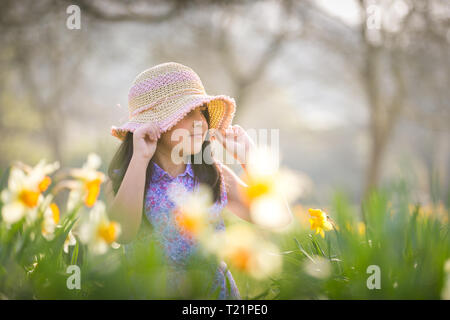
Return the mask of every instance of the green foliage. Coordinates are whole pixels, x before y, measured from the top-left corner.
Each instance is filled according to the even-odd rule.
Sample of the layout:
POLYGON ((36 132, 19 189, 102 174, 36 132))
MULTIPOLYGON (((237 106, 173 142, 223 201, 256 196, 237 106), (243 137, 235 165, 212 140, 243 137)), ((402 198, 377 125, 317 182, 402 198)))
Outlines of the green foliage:
POLYGON ((372 193, 368 200, 362 204, 362 213, 367 223, 364 234, 359 234, 354 222, 355 217, 344 194, 336 194, 332 215, 336 218, 339 229, 327 233, 325 239, 319 237, 298 233, 293 240, 291 246, 285 248, 290 254, 286 254, 283 274, 275 283, 279 292, 278 298, 287 299, 440 299, 447 277, 443 266, 450 256, 450 245, 448 219, 441 219, 431 211, 426 215, 420 213, 420 206, 411 207, 408 201, 407 190, 402 190, 380 190, 372 193), (314 260, 317 256, 326 258, 331 266, 331 272, 324 278, 314 277, 305 272, 305 262, 314 260), (366 284, 368 277, 367 268, 372 265, 380 266, 381 275, 381 288, 370 290, 366 284))
MULTIPOLYGON (((381 189, 372 193, 368 199, 362 203, 360 217, 343 192, 336 192, 329 215, 335 221, 336 229, 326 232, 324 239, 307 228, 300 226, 287 233, 270 235, 280 248, 283 259, 283 269, 281 273, 268 279, 258 281, 231 269, 244 299, 440 299, 450 277, 443 267, 450 257, 450 245, 448 221, 448 212, 443 216, 410 202, 407 189, 402 183, 387 189, 381 189), (367 287, 367 268, 372 265, 380 266, 381 288, 372 290, 367 287)), ((60 225, 51 241, 41 235, 42 212, 38 212, 38 218, 31 224, 24 218, 8 227, 0 220, 0 298, 16 299, 214 299, 218 297, 218 288, 214 286, 213 276, 218 264, 214 258, 199 251, 189 262, 180 287, 174 288, 166 279, 169 274, 176 271, 168 268, 163 253, 149 230, 143 230, 144 236, 130 244, 109 250, 105 254, 95 255, 91 253, 88 246, 78 241, 65 252, 64 245, 70 231, 77 222, 80 210, 84 204, 80 203, 70 212, 63 213, 60 225), (68 289, 67 282, 70 275, 66 269, 72 264, 80 267, 81 289, 68 289)), ((7 187, 2 177, 2 188, 7 187)))

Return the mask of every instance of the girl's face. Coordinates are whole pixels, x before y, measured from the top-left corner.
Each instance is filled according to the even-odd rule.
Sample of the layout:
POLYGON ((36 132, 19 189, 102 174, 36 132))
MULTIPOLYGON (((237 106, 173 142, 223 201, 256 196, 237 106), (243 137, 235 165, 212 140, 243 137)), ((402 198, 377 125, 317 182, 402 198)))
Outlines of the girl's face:
POLYGON ((174 151, 177 156, 184 156, 196 154, 202 150, 202 145, 206 137, 206 134, 208 130, 208 123, 203 112, 207 111, 207 105, 205 104, 194 109, 186 115, 176 125, 166 132, 162 134, 158 142, 162 144, 169 149, 174 151), (176 151, 172 149, 177 147, 176 151))

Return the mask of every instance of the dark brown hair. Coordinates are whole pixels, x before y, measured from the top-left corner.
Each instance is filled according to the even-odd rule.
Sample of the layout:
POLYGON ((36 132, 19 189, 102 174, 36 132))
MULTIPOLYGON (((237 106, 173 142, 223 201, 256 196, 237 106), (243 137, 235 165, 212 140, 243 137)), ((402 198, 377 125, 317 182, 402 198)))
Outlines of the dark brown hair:
MULTIPOLYGON (((115 196, 117 193, 127 169, 133 154, 133 132, 128 132, 124 140, 118 148, 109 165, 107 173, 112 183, 112 188, 115 196)), ((193 163, 195 155, 191 155, 190 160, 194 174, 194 179, 196 183, 204 183, 210 186, 213 192, 213 198, 214 202, 220 201, 220 189, 221 179, 219 171, 216 164, 212 160, 212 158, 202 160, 200 164, 193 163)), ((151 181, 152 173, 153 169, 152 160, 150 160, 146 172, 146 178, 144 195, 151 181)), ((210 144, 209 139, 205 139, 202 145, 202 149, 200 152, 206 157, 211 157, 210 144), (206 148, 208 152, 204 152, 206 148)), ((202 111, 207 121, 209 129, 210 123, 208 109, 202 111)))

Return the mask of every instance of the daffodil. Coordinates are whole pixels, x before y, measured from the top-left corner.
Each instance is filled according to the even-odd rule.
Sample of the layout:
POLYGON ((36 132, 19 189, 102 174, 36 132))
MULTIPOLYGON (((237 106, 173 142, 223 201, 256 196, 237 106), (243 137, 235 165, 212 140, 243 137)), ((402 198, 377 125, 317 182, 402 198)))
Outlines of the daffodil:
POLYGON ((276 159, 269 148, 253 148, 248 157, 248 161, 246 169, 242 175, 242 179, 245 185, 238 184, 238 190, 244 202, 248 205, 253 222, 261 226, 276 229, 282 228, 288 225, 293 218, 288 205, 306 190, 308 183, 307 179, 300 174, 284 169, 279 169, 278 159, 276 159))
POLYGON ((210 222, 209 211, 210 208, 213 204, 212 197, 212 193, 209 187, 201 183, 198 188, 191 192, 187 192, 180 184, 172 184, 169 188, 169 195, 175 203, 176 207, 173 213, 174 214, 174 218, 180 230, 180 232, 190 238, 197 237, 206 230, 207 230, 210 222))
POLYGON ((59 222, 60 218, 60 211, 57 205, 53 202, 45 209, 42 224, 42 234, 45 238, 49 240, 53 239, 54 235, 54 232, 59 222))
POLYGON ((97 171, 101 164, 101 160, 99 156, 93 153, 90 153, 85 164, 80 168, 70 169, 70 175, 78 180, 76 181, 72 181, 65 184, 71 189, 71 194, 69 195, 68 210, 70 211, 79 200, 82 199, 85 205, 90 208, 94 205, 98 198, 100 191, 100 184, 104 181, 105 177, 104 173, 97 171))
POLYGON ((208 250, 214 252, 220 259, 225 261, 231 266, 257 279, 265 278, 279 271, 282 263, 280 254, 278 248, 270 242, 262 239, 247 226, 243 225, 231 225, 227 230, 213 235, 204 243, 204 247, 208 250))
POLYGON ((328 217, 326 213, 319 209, 313 209, 311 208, 307 211, 309 211, 311 217, 309 220, 311 225, 311 229, 316 231, 316 234, 320 233, 323 239, 325 235, 323 231, 329 231, 333 229, 333 226, 328 217))
POLYGON ((36 219, 38 206, 44 199, 42 193, 47 189, 51 182, 50 174, 59 168, 59 163, 47 164, 44 158, 34 167, 30 167, 22 163, 18 163, 12 166, 8 181, 8 188, 2 191, 1 198, 4 204, 2 211, 2 217, 7 225, 14 223, 26 216, 32 220, 36 219))
POLYGON ((364 223, 362 222, 358 222, 357 227, 359 236, 360 235, 364 235, 366 231, 366 227, 364 223))
POLYGON ((69 246, 74 246, 76 243, 76 239, 72 232, 72 230, 70 230, 64 242, 63 249, 65 253, 69 253, 69 246))
POLYGON ((422 205, 418 204, 418 205, 409 204, 409 213, 412 214, 416 212, 416 207, 418 211, 418 217, 421 218, 425 218, 434 217, 440 219, 442 222, 447 223, 448 219, 448 214, 447 210, 445 206, 442 202, 437 203, 439 204, 430 204, 422 205))
POLYGON ((93 253, 98 254, 102 254, 106 252, 109 246, 114 246, 117 239, 121 232, 121 227, 117 222, 109 220, 105 210, 106 208, 104 203, 100 201, 97 201, 89 213, 89 218, 80 226, 79 233, 80 240, 91 248, 93 253))
POLYGON ((325 279, 329 277, 331 274, 332 268, 331 264, 329 260, 323 257, 319 256, 312 256, 311 259, 306 259, 304 264, 303 267, 304 271, 309 275, 315 278, 321 279, 325 279))
POLYGON ((248 162, 246 166, 246 169, 243 173, 242 178, 248 186, 240 188, 240 191, 245 201, 249 204, 258 198, 271 195, 277 192, 277 188, 276 187, 278 170, 279 168, 278 163, 268 149, 262 148, 253 148, 248 157, 248 162))

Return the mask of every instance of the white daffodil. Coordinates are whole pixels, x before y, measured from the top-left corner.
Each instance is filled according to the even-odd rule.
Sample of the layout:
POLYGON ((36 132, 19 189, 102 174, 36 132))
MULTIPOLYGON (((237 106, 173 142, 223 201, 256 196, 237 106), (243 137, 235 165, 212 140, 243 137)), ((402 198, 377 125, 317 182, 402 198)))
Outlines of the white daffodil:
POLYGON ((319 279, 324 279, 328 278, 331 274, 332 268, 331 264, 329 260, 323 257, 319 256, 314 256, 313 255, 312 260, 308 259, 305 262, 303 266, 305 272, 312 277, 319 279))
POLYGON ((81 199, 87 207, 91 208, 96 202, 100 192, 100 185, 105 179, 105 174, 97 170, 101 164, 101 158, 94 153, 90 153, 86 161, 81 168, 70 169, 70 175, 78 180, 65 182, 65 185, 71 189, 69 196, 68 207, 68 211, 71 211, 74 207, 81 199))
POLYGON ((54 233, 57 226, 60 220, 60 211, 58 207, 55 203, 52 202, 45 210, 44 212, 42 224, 42 235, 48 240, 52 240, 54 237, 54 233))
POLYGON ((108 218, 105 209, 105 204, 101 201, 97 201, 89 213, 88 219, 80 226, 79 233, 80 241, 88 245, 94 254, 104 254, 111 245, 116 247, 118 246, 114 243, 117 239, 121 232, 121 227, 117 222, 111 221, 108 218))
POLYGON ((279 163, 268 148, 254 148, 250 153, 246 172, 243 173, 242 178, 246 186, 239 185, 239 191, 242 197, 249 207, 252 221, 261 226, 276 229, 282 228, 288 225, 292 219, 292 215, 289 208, 290 203, 296 199, 302 192, 302 185, 307 185, 307 178, 300 179, 300 176, 294 172, 279 168, 279 163), (305 180, 305 183, 300 182, 305 180))
POLYGON ((17 163, 11 167, 8 183, 8 188, 2 191, 1 196, 4 205, 2 209, 2 217, 6 224, 9 225, 18 221, 25 216, 31 220, 35 220, 39 203, 43 201, 44 198, 42 194, 48 187, 51 183, 51 179, 48 175, 59 168, 59 163, 46 164, 45 160, 41 160, 35 167, 30 167, 22 163, 17 163))
POLYGON ((214 234, 208 241, 204 242, 204 247, 208 250, 216 254, 219 258, 224 260, 237 269, 248 274, 257 279, 265 278, 279 271, 282 263, 281 257, 278 248, 273 244, 257 236, 250 227, 243 225, 237 224, 231 226, 224 232, 214 234))
POLYGON ((207 185, 201 184, 194 191, 188 192, 182 185, 175 183, 170 186, 168 191, 170 199, 175 202, 174 218, 181 232, 188 237, 200 237, 205 231, 209 230, 210 223, 209 216, 209 210, 213 203, 212 191, 207 185))
POLYGON ((64 252, 68 254, 69 252, 69 246, 73 246, 76 245, 76 239, 72 232, 72 230, 70 230, 65 240, 63 247, 64 252))

